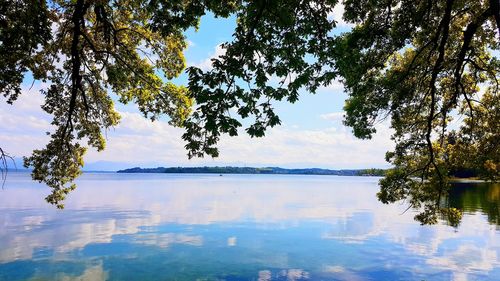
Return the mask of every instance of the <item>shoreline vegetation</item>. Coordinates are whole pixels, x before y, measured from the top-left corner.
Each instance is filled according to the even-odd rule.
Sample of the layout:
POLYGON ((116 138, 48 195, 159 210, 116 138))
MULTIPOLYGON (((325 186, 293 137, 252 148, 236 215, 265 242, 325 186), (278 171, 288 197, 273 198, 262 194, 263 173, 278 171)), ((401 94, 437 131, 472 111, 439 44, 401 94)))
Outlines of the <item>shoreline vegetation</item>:
MULTIPOLYGON (((223 166, 204 166, 200 167, 167 167, 147 168, 135 167, 116 171, 116 173, 158 173, 181 174, 264 174, 287 175, 322 175, 345 176, 367 176, 384 177, 389 169, 380 169, 376 168, 364 169, 341 169, 337 170, 318 168, 306 168, 290 169, 278 167, 245 167, 223 166)), ((451 183, 475 183, 486 182, 475 174, 455 172, 450 179, 451 183)))
POLYGON ((264 167, 260 168, 254 167, 234 167, 230 166, 220 167, 216 166, 212 167, 203 166, 205 167, 170 167, 144 168, 136 167, 117 171, 117 173, 179 173, 202 174, 268 174, 301 175, 325 175, 348 176, 384 176, 386 171, 383 169, 347 169, 335 170, 316 168, 289 169, 277 167, 264 167))
MULTIPOLYGON (((367 169, 344 169, 336 170, 317 168, 311 168, 289 169, 277 167, 247 167, 219 166, 212 167, 206 166, 201 167, 169 167, 145 168, 137 167, 113 171, 111 170, 83 170, 83 173, 159 173, 182 174, 251 174, 306 175, 326 175, 349 176, 368 176, 383 177, 389 169, 379 169, 375 168, 367 169)), ((486 181, 475 175, 470 177, 466 175, 456 173, 450 177, 450 183, 481 183, 486 181)), ((31 173, 32 169, 20 168, 11 168, 6 171, 9 173, 31 173)))

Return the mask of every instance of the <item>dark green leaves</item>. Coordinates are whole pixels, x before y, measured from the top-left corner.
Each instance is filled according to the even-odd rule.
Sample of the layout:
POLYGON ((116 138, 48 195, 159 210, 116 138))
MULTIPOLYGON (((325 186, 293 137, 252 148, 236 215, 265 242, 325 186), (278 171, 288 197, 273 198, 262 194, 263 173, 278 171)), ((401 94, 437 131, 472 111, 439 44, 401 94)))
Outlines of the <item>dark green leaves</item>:
POLYGON ((154 120, 161 115, 169 115, 172 125, 180 126, 191 112, 192 101, 188 96, 186 88, 164 81, 178 76, 185 68, 184 50, 187 46, 183 33, 186 28, 195 25, 201 13, 186 10, 192 1, 155 1, 127 0, 105 1, 81 0, 16 0, 0 2, 0 42, 0 91, 12 102, 20 92, 20 85, 26 72, 32 72, 34 79, 43 79, 49 86, 41 92, 45 97, 44 110, 53 116, 52 124, 55 129, 50 141, 44 149, 34 151, 32 155, 25 159, 25 166, 33 168, 33 178, 46 184, 53 189, 47 201, 60 207, 67 193, 76 187, 71 183, 80 173, 87 144, 99 151, 105 148, 104 131, 119 123, 119 114, 115 111, 110 92, 118 96, 121 102, 135 102, 144 115, 154 120), (162 11, 162 6, 170 10, 172 14, 168 29, 154 24, 155 14, 162 11))
POLYGON ((498 33, 500 22, 491 24, 500 14, 493 15, 495 1, 345 1, 346 8, 345 19, 359 23, 352 31, 337 39, 333 56, 339 73, 344 79, 349 96, 345 106, 346 114, 345 124, 352 127, 356 136, 368 139, 375 131, 375 125, 380 119, 390 118, 396 145, 395 150, 388 154, 388 161, 395 167, 381 182, 380 200, 386 204, 405 199, 414 207, 423 211, 415 218, 423 223, 436 223, 439 216, 445 216, 455 226, 460 218, 459 211, 447 209, 443 200, 449 187, 449 178, 454 176, 454 171, 466 168, 476 171, 475 175, 490 179, 498 177, 499 143, 492 139, 499 139, 498 122, 498 107, 492 99, 498 100, 500 68, 494 55, 499 52, 498 33), (459 131, 449 132, 449 125, 454 118, 462 125, 459 131))
POLYGON ((329 54, 334 40, 329 34, 335 26, 335 22, 327 17, 337 1, 328 1, 256 1, 242 2, 236 12, 237 25, 233 41, 222 44, 226 52, 223 56, 213 59, 213 68, 205 71, 195 68, 188 69, 190 95, 195 99, 195 113, 184 123, 187 129, 182 138, 188 142, 186 146, 191 157, 207 154, 213 156, 219 155, 215 144, 219 141, 221 133, 236 135, 241 124, 239 120, 251 117, 254 121, 245 130, 251 137, 263 137, 266 129, 280 124, 280 118, 274 113, 273 101, 286 100, 293 103, 298 100, 299 89, 306 89, 314 93, 319 86, 330 83, 335 77, 332 73, 332 61, 329 54))
POLYGON ((0 0, 0 93, 7 97, 9 104, 13 102, 21 92, 20 86, 26 72, 32 71, 35 79, 41 79, 45 78, 47 68, 46 62, 38 58, 43 54, 39 50, 51 37, 49 18, 50 14, 45 1, 30 0, 22 1, 0 0))

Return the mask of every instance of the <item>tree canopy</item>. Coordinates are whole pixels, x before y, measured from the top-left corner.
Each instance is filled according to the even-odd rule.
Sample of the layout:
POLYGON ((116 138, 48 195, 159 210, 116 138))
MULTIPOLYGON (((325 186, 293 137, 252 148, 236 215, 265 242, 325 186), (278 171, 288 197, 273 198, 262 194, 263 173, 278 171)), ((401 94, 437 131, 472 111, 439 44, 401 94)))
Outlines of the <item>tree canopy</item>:
POLYGON ((25 159, 25 166, 33 166, 33 179, 46 183, 52 190, 46 201, 61 207, 66 194, 76 187, 71 183, 80 173, 86 146, 104 150, 103 131, 119 122, 119 115, 114 109, 112 96, 122 103, 135 102, 145 117, 154 120, 163 115, 169 116, 172 125, 185 128, 184 139, 189 157, 218 156, 217 144, 222 134, 236 136, 244 118, 254 120, 245 130, 252 137, 264 137, 266 129, 280 124, 280 118, 274 113, 273 104, 277 101, 297 102, 300 90, 315 93, 318 88, 340 78, 349 96, 345 105, 345 122, 358 138, 370 138, 375 132, 375 124, 388 118, 394 131, 395 150, 387 153, 387 159, 394 167, 381 182, 379 198, 384 204, 408 198, 411 206, 424 210, 416 218, 423 223, 435 223, 440 214, 458 220, 461 212, 441 204, 449 186, 449 179, 459 169, 469 169, 487 179, 498 180, 500 171, 499 133, 500 129, 499 92, 500 0, 439 0, 435 1, 385 0, 344 0, 344 20, 353 25, 352 31, 333 36, 336 23, 330 15, 338 0, 260 0, 254 1, 168 0, 0 0, 0 90, 11 104, 21 93, 21 84, 28 71, 35 79, 47 82, 50 86, 42 92, 45 97, 44 110, 52 115, 55 128, 48 145, 25 159), (201 17, 209 12, 218 17, 235 17, 237 22, 232 41, 222 44, 226 54, 212 60, 213 68, 205 71, 195 67, 188 67, 189 85, 176 85, 169 81, 182 73, 185 67, 186 29, 198 26, 201 17))
POLYGON ((381 1, 374 5, 369 1, 346 1, 346 19, 357 24, 351 32, 340 37, 335 47, 334 57, 339 74, 343 77, 349 97, 345 105, 347 125, 352 127, 355 135, 361 138, 370 138, 375 131, 373 125, 379 118, 390 118, 394 132, 395 150, 387 153, 386 158, 394 167, 381 182, 380 200, 385 203, 408 199, 411 206, 424 209, 416 218, 423 223, 435 223, 439 214, 449 217, 453 221, 461 216, 459 210, 443 207, 441 203, 449 187, 449 179, 455 170, 467 168, 475 170, 482 178, 497 180, 500 172, 500 134, 499 79, 500 63, 498 54, 500 45, 500 4, 499 0, 479 1, 381 1))

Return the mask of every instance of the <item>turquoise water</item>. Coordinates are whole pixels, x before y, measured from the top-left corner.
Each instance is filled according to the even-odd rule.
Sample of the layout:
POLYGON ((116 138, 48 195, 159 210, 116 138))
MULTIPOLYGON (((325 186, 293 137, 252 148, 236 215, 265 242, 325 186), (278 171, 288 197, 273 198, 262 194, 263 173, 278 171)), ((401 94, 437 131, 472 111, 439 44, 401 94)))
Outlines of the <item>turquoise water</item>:
POLYGON ((406 204, 383 205, 374 197, 378 189, 377 178, 365 177, 252 175, 223 175, 121 174, 85 174, 78 182, 79 188, 68 197, 65 210, 57 210, 43 201, 48 189, 31 181, 26 173, 10 173, 4 190, 0 190, 0 280, 291 280, 500 280, 500 229, 499 225, 500 185, 462 184, 453 189, 448 203, 466 210, 461 224, 456 228, 447 225, 421 226, 413 220, 413 211, 404 212, 406 204))

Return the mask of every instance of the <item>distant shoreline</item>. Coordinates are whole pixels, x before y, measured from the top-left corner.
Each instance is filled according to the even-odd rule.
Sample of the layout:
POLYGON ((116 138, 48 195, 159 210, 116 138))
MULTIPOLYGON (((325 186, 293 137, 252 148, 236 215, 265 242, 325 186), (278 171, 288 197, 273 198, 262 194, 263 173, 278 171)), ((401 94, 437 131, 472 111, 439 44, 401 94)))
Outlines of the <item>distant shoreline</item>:
POLYGON ((225 167, 214 167, 172 167, 142 168, 138 167, 116 171, 119 173, 159 173, 182 174, 268 174, 291 175, 326 175, 349 176, 382 176, 385 174, 385 170, 381 169, 347 169, 335 170, 316 168, 293 169, 289 169, 277 167, 264 167, 260 168, 252 167, 233 167, 229 166, 225 167))

